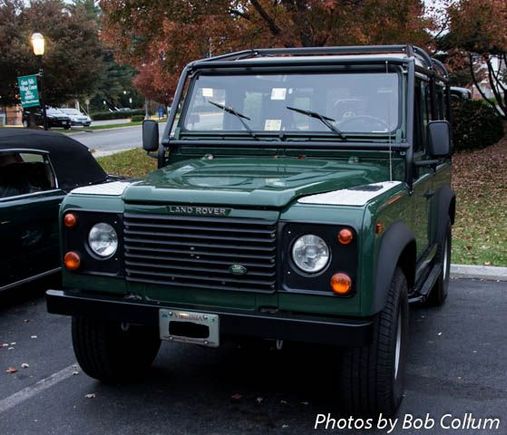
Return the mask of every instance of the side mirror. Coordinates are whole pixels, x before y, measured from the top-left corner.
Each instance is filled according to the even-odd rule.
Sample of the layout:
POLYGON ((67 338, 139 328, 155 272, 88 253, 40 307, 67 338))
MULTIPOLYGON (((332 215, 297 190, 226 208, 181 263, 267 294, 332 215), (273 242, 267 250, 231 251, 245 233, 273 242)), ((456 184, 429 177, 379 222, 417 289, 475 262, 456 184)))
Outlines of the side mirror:
POLYGON ((159 131, 158 122, 151 120, 144 120, 142 127, 142 137, 143 149, 148 152, 157 151, 159 146, 159 131))
POLYGON ((443 120, 441 121, 430 121, 427 127, 428 147, 428 153, 432 158, 446 157, 450 155, 452 151, 451 144, 451 136, 450 125, 448 121, 443 120))

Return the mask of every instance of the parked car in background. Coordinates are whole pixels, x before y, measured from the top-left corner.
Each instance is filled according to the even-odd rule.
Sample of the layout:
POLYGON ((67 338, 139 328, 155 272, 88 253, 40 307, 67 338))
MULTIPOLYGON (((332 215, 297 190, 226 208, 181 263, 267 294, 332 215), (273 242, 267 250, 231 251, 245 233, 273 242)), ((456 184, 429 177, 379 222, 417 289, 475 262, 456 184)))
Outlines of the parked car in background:
POLYGON ((72 108, 60 108, 59 110, 65 114, 70 118, 72 127, 73 126, 83 126, 87 127, 90 126, 92 121, 90 117, 84 114, 80 111, 78 109, 72 108))
POLYGON ((451 100, 468 100, 472 98, 472 91, 469 89, 461 87, 450 87, 450 92, 451 100))
MULTIPOLYGON (((67 130, 71 128, 71 120, 69 116, 60 110, 56 108, 51 107, 47 107, 46 110, 47 124, 48 128, 63 128, 67 130)), ((23 124, 26 128, 31 126, 31 118, 33 119, 33 123, 37 126, 44 126, 42 111, 40 107, 28 109, 23 111, 23 124)))
POLYGON ((0 238, 2 246, 0 250, 0 292, 16 286, 59 271, 58 209, 64 196, 75 187, 91 185, 106 182, 111 179, 103 170, 85 146, 74 140, 58 133, 11 128, 1 128, 0 133, 0 238))

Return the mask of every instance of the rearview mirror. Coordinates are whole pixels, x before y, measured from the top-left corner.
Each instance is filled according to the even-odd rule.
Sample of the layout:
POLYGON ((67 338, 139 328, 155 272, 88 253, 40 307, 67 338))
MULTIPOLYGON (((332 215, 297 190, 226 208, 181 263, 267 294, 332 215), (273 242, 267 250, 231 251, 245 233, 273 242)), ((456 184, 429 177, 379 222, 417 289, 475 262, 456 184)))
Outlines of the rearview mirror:
POLYGON ((449 122, 444 120, 439 121, 430 121, 427 126, 428 138, 428 154, 432 157, 448 157, 451 153, 451 135, 449 122))
POLYGON ((143 149, 148 152, 157 151, 159 146, 159 133, 158 122, 151 120, 144 120, 142 127, 142 137, 143 149))

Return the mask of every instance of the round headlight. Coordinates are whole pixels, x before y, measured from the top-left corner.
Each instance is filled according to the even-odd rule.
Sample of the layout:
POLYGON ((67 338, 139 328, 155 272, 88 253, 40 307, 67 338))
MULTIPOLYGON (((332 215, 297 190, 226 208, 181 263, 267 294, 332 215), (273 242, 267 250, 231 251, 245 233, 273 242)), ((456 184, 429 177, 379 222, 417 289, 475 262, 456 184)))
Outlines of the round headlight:
POLYGON ((113 227, 107 223, 98 223, 91 228, 88 238, 89 245, 92 252, 99 256, 104 258, 112 256, 116 252, 118 245, 118 239, 117 234, 113 227))
POLYGON ((320 271, 325 268, 330 258, 329 249, 324 240, 318 236, 312 234, 308 234, 298 238, 294 244, 292 250, 292 257, 295 264, 303 271, 311 273, 315 273, 320 271))

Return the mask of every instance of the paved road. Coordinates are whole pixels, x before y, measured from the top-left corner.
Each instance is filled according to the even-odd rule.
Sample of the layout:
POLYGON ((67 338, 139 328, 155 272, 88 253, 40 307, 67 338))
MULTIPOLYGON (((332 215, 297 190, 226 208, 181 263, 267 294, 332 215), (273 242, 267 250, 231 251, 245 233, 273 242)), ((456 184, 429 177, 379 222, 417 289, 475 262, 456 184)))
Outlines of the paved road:
MULTIPOLYGON (((77 140, 85 145, 89 148, 101 152, 108 152, 130 148, 137 148, 142 146, 142 126, 133 126, 131 127, 120 127, 104 130, 80 131, 72 132, 71 137, 76 140, 77 140)), ((160 124, 160 133, 161 135, 166 124, 160 124)))
MULTIPOLYGON (((280 352, 264 347, 239 348, 232 346, 211 349, 165 343, 145 383, 127 386, 103 385, 91 379, 72 366, 75 362, 70 341, 69 319, 46 314, 41 290, 23 297, 1 297, 0 302, 0 342, 6 342, 15 349, 0 348, 0 435, 21 434, 87 434, 278 433, 311 433, 317 414, 330 412, 334 418, 341 418, 331 399, 337 366, 336 354, 331 349, 306 346, 280 352), (14 375, 4 371, 10 365, 19 369, 14 375), (21 368, 22 362, 28 363, 31 367, 21 368), (95 394, 95 398, 85 398, 89 394, 95 394)), ((401 422, 397 423, 394 433, 412 434, 467 433, 507 433, 507 379, 505 370, 507 357, 507 283, 452 280, 449 300, 443 309, 412 308, 411 313, 411 338, 407 392, 398 416, 403 419, 407 413, 423 417, 428 413, 437 420, 436 427, 428 431, 401 430, 401 422), (448 412, 461 419, 468 412, 476 418, 498 417, 502 420, 498 431, 456 430, 446 431, 439 427, 439 419, 448 412)), ((351 431, 329 430, 328 433, 355 433, 351 431)))

